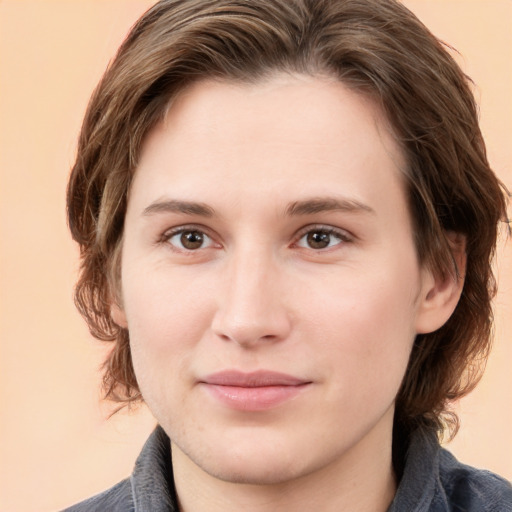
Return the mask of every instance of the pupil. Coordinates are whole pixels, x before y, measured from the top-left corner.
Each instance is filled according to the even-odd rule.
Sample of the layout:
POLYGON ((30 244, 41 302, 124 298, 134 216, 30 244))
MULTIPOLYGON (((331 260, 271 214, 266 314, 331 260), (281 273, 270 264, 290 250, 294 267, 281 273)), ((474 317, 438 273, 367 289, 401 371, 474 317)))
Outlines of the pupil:
POLYGON ((308 234, 307 239, 309 245, 313 248, 320 249, 324 248, 328 246, 330 242, 330 234, 323 232, 313 232, 308 234))
POLYGON ((203 236, 200 232, 194 231, 188 231, 181 234, 181 242, 183 246, 188 249, 196 249, 200 248, 203 243, 203 236))

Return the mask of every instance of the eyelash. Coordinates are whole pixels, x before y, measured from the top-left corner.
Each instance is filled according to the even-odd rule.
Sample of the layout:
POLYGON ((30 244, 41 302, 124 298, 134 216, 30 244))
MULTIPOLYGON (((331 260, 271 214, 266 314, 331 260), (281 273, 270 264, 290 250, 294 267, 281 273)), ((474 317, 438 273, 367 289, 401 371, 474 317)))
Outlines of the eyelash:
POLYGON ((330 245, 324 248, 320 248, 304 247, 304 248, 312 250, 316 252, 324 251, 341 244, 354 242, 354 238, 349 233, 344 230, 338 229, 330 226, 320 225, 312 225, 304 227, 299 233, 293 245, 299 246, 299 242, 305 237, 313 233, 321 233, 330 237, 334 236, 340 241, 332 246, 330 245))
POLYGON ((214 244, 213 238, 209 235, 204 227, 195 225, 185 225, 187 226, 182 226, 169 230, 164 233, 159 241, 162 243, 168 244, 172 250, 183 253, 192 253, 199 249, 205 249, 205 247, 198 247, 196 250, 192 249, 188 249, 184 247, 180 248, 175 246, 171 243, 171 239, 176 236, 181 235, 185 233, 197 233, 203 236, 208 238, 214 244))
MULTIPOLYGON (((301 229, 298 233, 292 245, 317 252, 322 252, 341 244, 354 242, 354 238, 350 234, 343 230, 323 225, 310 225, 301 229), (305 237, 314 233, 320 233, 329 237, 329 245, 326 247, 315 248, 311 247, 306 247, 299 245, 300 241, 305 237), (340 241, 330 246, 332 236, 336 237, 340 241)), ((187 254, 191 254, 200 249, 205 249, 210 248, 210 244, 208 247, 201 246, 194 249, 188 249, 184 247, 177 247, 171 243, 171 239, 176 236, 186 233, 197 233, 209 239, 211 244, 215 244, 214 238, 210 236, 204 227, 195 225, 182 226, 166 231, 161 237, 159 242, 167 244, 175 251, 187 254)))

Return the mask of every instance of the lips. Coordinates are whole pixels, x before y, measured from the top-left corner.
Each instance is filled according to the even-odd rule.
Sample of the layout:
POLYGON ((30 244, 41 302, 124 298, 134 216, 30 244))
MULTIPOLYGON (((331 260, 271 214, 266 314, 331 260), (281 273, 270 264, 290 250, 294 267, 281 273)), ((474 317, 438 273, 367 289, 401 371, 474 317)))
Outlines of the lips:
POLYGON ((242 387, 255 387, 278 386, 294 386, 304 384, 308 381, 286 374, 277 372, 263 370, 247 373, 232 370, 215 373, 206 377, 203 381, 208 384, 242 387))
POLYGON ((283 373, 263 370, 247 373, 231 370, 211 374, 200 381, 200 385, 219 403, 233 409, 245 411, 261 411, 274 408, 296 397, 310 385, 312 382, 283 373))

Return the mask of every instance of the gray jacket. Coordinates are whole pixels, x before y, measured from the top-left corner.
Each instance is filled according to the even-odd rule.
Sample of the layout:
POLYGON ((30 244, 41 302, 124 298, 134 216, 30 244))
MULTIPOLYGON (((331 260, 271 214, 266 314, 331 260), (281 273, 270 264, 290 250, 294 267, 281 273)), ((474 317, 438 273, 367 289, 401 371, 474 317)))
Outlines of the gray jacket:
MULTIPOLYGON (((387 512, 512 512, 512 487, 510 483, 491 472, 480 470, 461 464, 447 451, 441 448, 434 434, 417 432, 412 438, 407 452, 403 474, 395 498, 387 512)), ((67 509, 64 512, 179 512, 173 482, 169 439, 161 428, 157 427, 146 443, 136 462, 132 475, 108 490, 100 494, 67 509)))

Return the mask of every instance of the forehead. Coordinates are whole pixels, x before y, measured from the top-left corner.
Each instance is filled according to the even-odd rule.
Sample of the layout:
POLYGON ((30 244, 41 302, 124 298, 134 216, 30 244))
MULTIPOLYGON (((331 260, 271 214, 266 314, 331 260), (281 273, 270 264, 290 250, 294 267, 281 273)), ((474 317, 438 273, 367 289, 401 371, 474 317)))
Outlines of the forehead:
POLYGON ((182 90, 171 101, 163 121, 154 128, 153 132, 163 129, 178 142, 188 141, 190 145, 205 145, 211 140, 213 144, 222 138, 240 142, 243 136, 247 144, 261 141, 264 136, 267 144, 273 139, 277 145, 288 138, 296 140, 301 137, 313 145, 319 142, 325 145, 331 142, 338 144, 350 143, 347 132, 344 137, 340 137, 341 124, 351 123, 354 138, 363 131, 371 131, 378 135, 384 145, 393 152, 397 149, 392 127, 377 101, 369 95, 346 85, 333 77, 277 73, 258 82, 252 83, 206 80, 196 82, 182 90))
POLYGON ((303 194, 321 196, 331 195, 335 186, 339 194, 349 193, 356 200, 381 195, 383 185, 391 183, 402 190, 402 173, 405 166, 403 154, 394 137, 388 121, 376 101, 351 89, 332 78, 282 74, 254 84, 207 81, 195 83, 183 91, 172 101, 164 118, 149 134, 143 146, 133 186, 137 196, 149 201, 168 189, 190 200, 201 190, 204 202, 214 201, 233 192, 247 198, 259 195, 267 199, 288 194, 293 201, 303 194))

